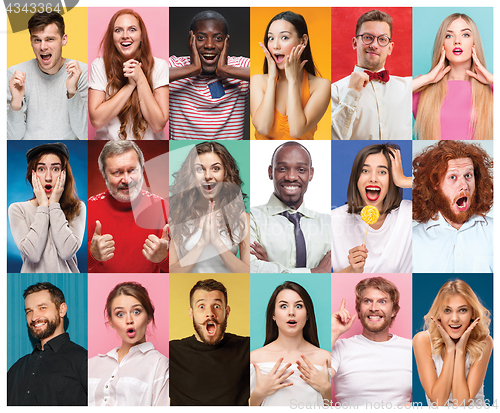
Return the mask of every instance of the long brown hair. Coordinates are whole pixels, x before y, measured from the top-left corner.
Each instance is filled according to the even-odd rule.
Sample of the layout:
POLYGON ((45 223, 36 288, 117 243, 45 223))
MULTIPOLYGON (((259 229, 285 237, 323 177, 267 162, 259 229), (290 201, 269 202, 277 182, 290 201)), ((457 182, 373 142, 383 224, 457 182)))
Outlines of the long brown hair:
MULTIPOLYGON (((439 82, 427 85, 420 89, 421 93, 415 123, 415 130, 419 139, 428 140, 441 140, 441 132, 440 115, 442 105, 447 94, 447 82, 449 74, 446 74, 439 82)), ((471 77, 470 81, 472 89, 472 109, 469 128, 474 140, 482 140, 493 139, 493 93, 490 85, 486 85, 471 77)), ((476 53, 480 62, 486 67, 486 63, 479 31, 473 20, 465 14, 455 13, 444 19, 440 26, 435 39, 432 62, 432 69, 437 65, 441 57, 441 53, 447 31, 452 22, 460 18, 468 24, 472 32, 476 53)), ((472 57, 470 70, 476 72, 472 57)), ((445 59, 445 67, 449 66, 449 60, 445 59)))
MULTIPOLYGON (((79 214, 81 206, 81 202, 77 195, 76 186, 70 165, 68 159, 60 152, 56 152, 52 150, 48 150, 40 153, 29 161, 27 168, 26 178, 33 188, 32 179, 32 171, 35 171, 37 165, 42 157, 48 154, 52 154, 58 157, 61 162, 61 170, 66 170, 66 174, 65 187, 60 199, 59 203, 64 214, 69 223, 79 214)), ((34 195, 32 199, 36 199, 34 195)))
MULTIPOLYGON (((106 94, 110 99, 123 87, 128 83, 128 79, 123 75, 123 66, 124 60, 116 48, 113 39, 113 35, 115 23, 118 17, 128 14, 133 16, 138 20, 141 32, 141 43, 137 54, 133 58, 141 63, 141 67, 146 77, 151 90, 153 90, 153 84, 152 77, 154 65, 154 60, 145 24, 140 15, 131 9, 123 9, 114 14, 109 23, 105 34, 101 42, 100 47, 104 62, 107 79, 106 94)), ((148 127, 148 123, 144 118, 140 108, 138 93, 136 88, 118 115, 121 124, 119 134, 119 138, 123 140, 127 139, 127 135, 126 128, 128 123, 132 122, 132 131, 134 139, 138 140, 142 139, 148 127)))

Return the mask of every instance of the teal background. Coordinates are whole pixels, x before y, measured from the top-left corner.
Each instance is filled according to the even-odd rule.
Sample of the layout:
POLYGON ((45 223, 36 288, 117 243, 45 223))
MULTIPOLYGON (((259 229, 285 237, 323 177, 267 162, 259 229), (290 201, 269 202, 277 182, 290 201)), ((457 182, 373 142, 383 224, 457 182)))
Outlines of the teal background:
MULTIPOLYGON (((226 140, 223 142, 217 141, 221 144, 226 147, 235 160, 239 168, 240 173, 240 177, 243 182, 242 187, 242 192, 246 194, 245 203, 245 208, 248 213, 250 212, 250 141, 234 140, 226 140)), ((189 140, 185 141, 169 141, 169 185, 173 185, 174 181, 172 174, 180 169, 180 167, 186 158, 193 146, 204 141, 202 140, 189 140)))
POLYGON ((23 293, 26 288, 39 282, 49 282, 58 287, 63 292, 67 306, 67 313, 64 320, 65 331, 69 333, 71 341, 87 349, 87 274, 7 274, 7 306, 9 310, 7 314, 7 331, 8 341, 4 341, 7 345, 7 370, 11 367, 18 359, 32 352, 36 341, 30 336, 26 321, 23 293))
POLYGON ((331 345, 330 320, 331 316, 330 291, 330 274, 312 274, 251 274, 250 285, 250 319, 251 351, 263 347, 265 339, 266 322, 265 317, 267 306, 270 298, 276 287, 286 281, 293 281, 301 285, 309 294, 313 302, 318 332, 320 347, 325 350, 331 351, 331 345))
POLYGON ((486 60, 486 67, 493 74, 493 8, 489 7, 413 7, 413 77, 427 73, 432 69, 431 65, 434 41, 441 22, 449 15, 455 13, 462 13, 467 15, 473 19, 480 33, 486 60))

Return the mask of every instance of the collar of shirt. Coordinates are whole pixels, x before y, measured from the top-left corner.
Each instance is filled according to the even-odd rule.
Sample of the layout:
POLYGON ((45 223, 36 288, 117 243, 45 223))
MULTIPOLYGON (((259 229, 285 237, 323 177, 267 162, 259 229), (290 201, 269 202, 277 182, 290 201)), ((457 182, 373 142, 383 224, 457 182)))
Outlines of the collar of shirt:
MULTIPOLYGON (((134 346, 130 348, 129 353, 124 357, 126 357, 132 354, 139 352, 145 353, 151 350, 154 350, 154 345, 150 342, 145 342, 134 346)), ((98 355, 101 357, 109 357, 115 359, 118 363, 118 355, 117 351, 118 351, 120 347, 115 347, 115 348, 109 351, 108 353, 104 354, 99 353, 98 355)))
POLYGON ((455 231, 459 232, 464 231, 474 226, 478 222, 482 223, 482 222, 486 223, 484 217, 475 214, 466 222, 461 226, 459 230, 456 229, 446 221, 440 212, 438 212, 438 219, 436 220, 431 219, 424 224, 424 228, 426 232, 430 228, 438 226, 442 227, 442 229, 455 231))
POLYGON ((41 341, 37 342, 34 348, 34 350, 43 351, 47 349, 47 347, 51 348, 54 353, 57 353, 62 346, 66 343, 70 341, 69 334, 67 333, 63 333, 53 338, 47 342, 46 342, 44 346, 44 350, 42 350, 41 341))
MULTIPOLYGON (((357 72, 363 72, 368 69, 363 68, 356 65, 354 68, 354 71, 357 72)), ((385 68, 384 66, 383 68, 376 72, 373 73, 377 73, 386 69, 385 68)))
POLYGON ((309 218, 313 218, 316 214, 315 212, 305 207, 304 202, 300 205, 298 209, 294 209, 286 205, 276 197, 273 192, 266 206, 268 211, 269 215, 278 215, 285 211, 290 211, 288 212, 295 213, 300 212, 303 216, 309 218))

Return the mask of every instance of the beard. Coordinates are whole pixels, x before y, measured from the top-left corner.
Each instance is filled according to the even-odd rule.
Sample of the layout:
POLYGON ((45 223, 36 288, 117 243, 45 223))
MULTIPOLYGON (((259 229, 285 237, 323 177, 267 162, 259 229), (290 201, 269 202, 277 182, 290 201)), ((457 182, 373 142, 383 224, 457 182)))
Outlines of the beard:
POLYGON ((392 318, 388 316, 384 313, 373 313, 367 312, 369 313, 363 314, 360 318, 359 314, 358 316, 363 327, 367 330, 372 333, 377 333, 384 330, 385 329, 390 326, 392 322, 392 318), (377 315, 382 316, 383 320, 383 323, 377 325, 373 325, 372 323, 366 321, 366 318, 371 315, 377 315))
POLYGON ((227 325, 227 319, 226 317, 222 323, 218 323, 215 319, 211 319, 207 320, 201 325, 196 323, 193 318, 193 326, 199 337, 202 342, 207 345, 214 346, 218 344, 222 341, 227 325), (218 332, 215 336, 211 337, 205 337, 206 331, 206 327, 207 322, 213 322, 217 326, 218 332))
POLYGON ((38 340, 42 340, 49 337, 54 334, 55 331, 61 322, 61 317, 56 315, 52 320, 45 318, 40 319, 36 321, 31 322, 28 326, 31 335, 38 340), (39 330, 34 330, 34 326, 41 322, 47 322, 45 329, 39 330))
POLYGON ((110 193, 114 198, 120 202, 132 202, 137 198, 140 193, 144 180, 142 172, 138 181, 130 181, 129 185, 120 184, 117 186, 113 186, 109 183, 106 178, 106 185, 110 193), (125 189, 129 187, 129 195, 121 194, 120 189, 125 189))
POLYGON ((466 191, 462 191, 451 203, 449 198, 445 196, 440 188, 439 188, 435 194, 435 203, 438 209, 446 220, 453 223, 458 224, 463 224, 469 220, 475 213, 476 205, 475 197, 466 191), (469 206, 466 211, 456 212, 452 210, 452 205, 456 204, 459 199, 466 196, 468 197, 469 206))

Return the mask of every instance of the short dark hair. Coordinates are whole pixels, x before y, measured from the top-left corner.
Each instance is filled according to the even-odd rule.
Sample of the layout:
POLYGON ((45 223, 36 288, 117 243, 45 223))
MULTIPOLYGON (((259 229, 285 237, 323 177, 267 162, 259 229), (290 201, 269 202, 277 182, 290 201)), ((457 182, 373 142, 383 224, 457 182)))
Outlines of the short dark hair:
POLYGON ((390 281, 382 277, 373 277, 361 280, 355 287, 356 301, 356 310, 359 314, 363 291, 368 288, 374 288, 379 290, 388 294, 393 306, 393 311, 395 311, 395 316, 392 318, 391 325, 400 310, 399 301, 400 295, 398 290, 396 286, 390 281))
POLYGON ((42 31, 46 28, 45 27, 51 24, 56 24, 59 31, 61 38, 65 33, 65 25, 63 17, 59 13, 55 12, 37 12, 32 16, 28 22, 28 27, 30 35, 37 32, 42 31))
POLYGON ((361 15, 358 19, 356 26, 356 35, 360 34, 359 32, 363 23, 371 21, 377 21, 384 22, 388 24, 390 29, 390 37, 392 37, 393 21, 392 17, 388 14, 384 12, 377 10, 371 10, 361 15))
POLYGON ((51 301, 55 304, 57 310, 59 310, 61 304, 65 302, 65 298, 63 293, 60 289, 49 282, 42 282, 30 286, 26 288, 23 294, 23 298, 26 299, 27 296, 34 293, 42 291, 48 291, 51 297, 51 301))
POLYGON ((279 334, 277 325, 273 318, 275 314, 275 308, 277 296, 282 290, 291 290, 296 292, 300 297, 302 299, 307 312, 307 320, 303 330, 303 336, 305 340, 317 347, 319 347, 319 340, 317 332, 317 328, 313 303, 311 298, 307 291, 299 284, 291 281, 286 281, 277 287, 271 296, 267 307, 266 316, 266 336, 264 346, 276 340, 279 334))
POLYGON ((309 166, 311 169, 312 165, 312 157, 308 149, 304 146, 298 142, 294 141, 287 141, 276 148, 272 155, 271 162, 271 166, 273 166, 275 155, 278 151, 280 149, 285 146, 298 146, 306 151, 310 159, 310 164, 309 166))
POLYGON ((205 280, 201 280, 196 283, 192 288, 190 292, 190 305, 192 309, 192 301, 195 291, 199 290, 203 290, 208 292, 213 291, 218 291, 222 292, 225 300, 226 307, 228 303, 227 294, 227 290, 225 286, 221 283, 213 279, 207 279, 205 280))
POLYGON ((388 165, 389 181, 389 187, 387 195, 383 201, 383 205, 380 214, 386 214, 399 207, 402 199, 402 190, 394 184, 392 173, 392 154, 391 149, 400 150, 399 146, 391 142, 371 145, 365 147, 359 151, 354 160, 349 181, 347 195, 348 213, 359 214, 364 206, 364 202, 359 192, 357 184, 366 159, 369 155, 381 153, 385 156, 388 165))
POLYGON ((215 11, 209 10, 204 10, 195 15, 192 20, 190 26, 190 30, 194 32, 196 29, 197 23, 201 21, 212 20, 218 21, 222 23, 224 27, 225 34, 228 34, 228 24, 225 18, 219 13, 215 11))

